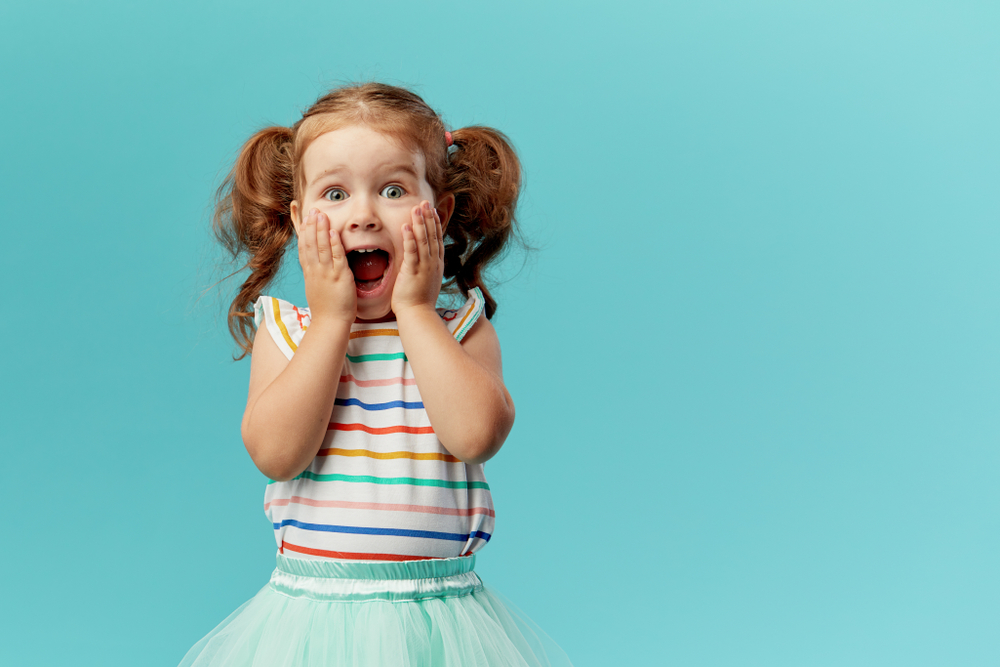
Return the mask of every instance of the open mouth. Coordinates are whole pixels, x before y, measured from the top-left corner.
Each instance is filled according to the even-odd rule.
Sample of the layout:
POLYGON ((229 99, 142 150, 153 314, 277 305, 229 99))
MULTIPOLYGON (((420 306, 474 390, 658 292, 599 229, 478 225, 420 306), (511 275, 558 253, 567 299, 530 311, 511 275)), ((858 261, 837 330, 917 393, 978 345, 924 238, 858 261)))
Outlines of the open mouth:
POLYGON ((388 253, 381 249, 374 248, 370 249, 361 249, 350 251, 347 256, 350 269, 354 275, 358 296, 363 297, 372 296, 379 292, 388 271, 390 259, 388 253))

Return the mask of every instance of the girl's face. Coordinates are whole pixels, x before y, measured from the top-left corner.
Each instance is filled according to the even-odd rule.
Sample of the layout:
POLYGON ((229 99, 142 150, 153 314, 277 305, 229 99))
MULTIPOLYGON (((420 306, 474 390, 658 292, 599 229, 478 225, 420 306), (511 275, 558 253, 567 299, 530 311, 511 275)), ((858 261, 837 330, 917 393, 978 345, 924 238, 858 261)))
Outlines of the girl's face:
MULTIPOLYGON (((304 187, 299 200, 291 203, 291 216, 297 232, 308 212, 315 208, 327 216, 333 232, 339 233, 357 286, 357 315, 359 320, 375 320, 386 318, 390 313, 392 290, 403 259, 402 226, 411 221, 412 210, 425 199, 436 207, 435 194, 426 180, 425 159, 422 152, 408 149, 392 138, 363 125, 353 125, 322 134, 308 146, 302 158, 304 187)), ((452 198, 448 197, 439 213, 445 226, 450 215, 452 198)))

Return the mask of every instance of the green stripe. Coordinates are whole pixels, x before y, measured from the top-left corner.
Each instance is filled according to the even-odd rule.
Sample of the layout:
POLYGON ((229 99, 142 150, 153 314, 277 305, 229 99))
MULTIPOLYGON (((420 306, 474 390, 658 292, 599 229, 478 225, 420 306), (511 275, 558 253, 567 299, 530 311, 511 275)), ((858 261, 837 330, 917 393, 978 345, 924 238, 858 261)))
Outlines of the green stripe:
POLYGON ((408 360, 404 352, 398 353, 372 354, 352 356, 348 354, 347 359, 353 363, 369 361, 394 360, 397 359, 408 360))
MULTIPOLYGON (((471 481, 466 482, 443 480, 406 477, 395 477, 387 478, 370 476, 335 474, 319 474, 306 470, 294 479, 304 478, 322 482, 332 481, 361 482, 380 484, 406 484, 418 486, 434 486, 459 489, 464 489, 480 488, 490 490, 489 484, 485 482, 471 481)), ((269 480, 267 484, 274 484, 274 480, 269 480)))
POLYGON ((484 307, 484 301, 480 288, 476 287, 470 292, 476 294, 476 298, 474 304, 473 311, 468 320, 462 328, 462 329, 455 333, 455 338, 461 340, 467 332, 478 319, 484 307))

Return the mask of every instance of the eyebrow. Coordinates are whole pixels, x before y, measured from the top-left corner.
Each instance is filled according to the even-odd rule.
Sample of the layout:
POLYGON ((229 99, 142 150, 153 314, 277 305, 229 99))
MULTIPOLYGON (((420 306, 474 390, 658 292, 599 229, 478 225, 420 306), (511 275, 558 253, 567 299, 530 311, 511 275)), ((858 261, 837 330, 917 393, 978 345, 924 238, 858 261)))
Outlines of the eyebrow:
MULTIPOLYGON (((403 164, 395 165, 388 164, 380 165, 377 170, 390 174, 399 172, 403 172, 409 174, 415 179, 419 179, 419 174, 412 166, 403 164)), ((347 165, 337 165, 323 171, 307 184, 312 185, 328 176, 347 169, 347 165)))

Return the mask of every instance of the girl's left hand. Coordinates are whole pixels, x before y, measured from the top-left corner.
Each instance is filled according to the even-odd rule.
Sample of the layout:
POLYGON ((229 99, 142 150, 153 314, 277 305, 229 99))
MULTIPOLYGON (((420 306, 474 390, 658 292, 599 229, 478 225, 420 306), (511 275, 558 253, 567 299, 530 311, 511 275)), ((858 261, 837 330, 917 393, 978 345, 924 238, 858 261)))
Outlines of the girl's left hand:
POLYGON ((437 212, 426 199, 411 211, 411 223, 403 226, 404 258, 394 286, 391 301, 391 309, 398 315, 402 310, 418 306, 426 306, 435 307, 441 286, 444 266, 444 246, 442 224, 437 212))

